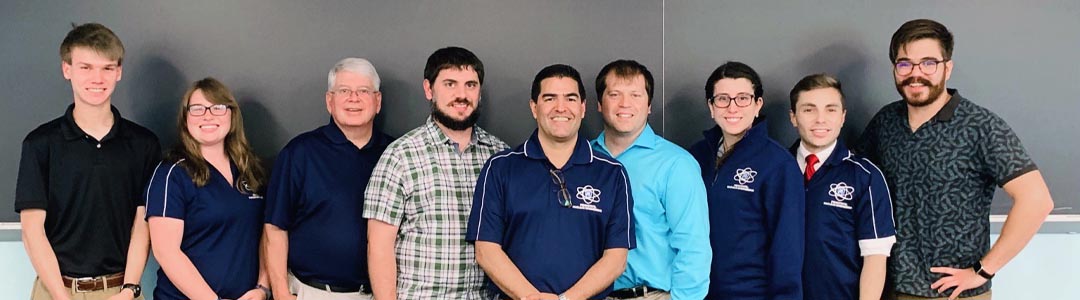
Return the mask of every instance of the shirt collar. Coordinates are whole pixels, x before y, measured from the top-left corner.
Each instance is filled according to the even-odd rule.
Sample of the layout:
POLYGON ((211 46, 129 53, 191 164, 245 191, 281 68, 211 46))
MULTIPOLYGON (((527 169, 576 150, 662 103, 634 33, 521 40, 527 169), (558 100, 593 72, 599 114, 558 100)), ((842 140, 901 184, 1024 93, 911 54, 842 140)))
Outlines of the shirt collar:
MULTIPOLYGON (((326 125, 322 126, 318 130, 328 138, 333 144, 348 144, 352 145, 352 142, 345 137, 343 132, 331 118, 330 122, 326 125)), ((373 128, 369 141, 359 150, 366 150, 382 143, 385 138, 381 133, 373 128)))
MULTIPOLYGON (((81 138, 87 135, 77 124, 74 119, 73 112, 75 105, 74 103, 68 106, 64 116, 64 122, 61 122, 61 130, 65 139, 70 140, 81 138)), ((110 109, 113 115, 114 121, 112 126, 109 131, 100 141, 105 141, 117 136, 127 136, 127 132, 124 128, 121 116, 119 112, 115 107, 110 105, 110 109)))
MULTIPOLYGON (((592 163, 594 155, 592 147, 590 145, 589 141, 579 134, 577 142, 569 160, 567 162, 568 165, 575 164, 585 164, 592 163)), ((540 143, 538 136, 538 130, 534 130, 534 131, 528 140, 524 143, 523 148, 526 157, 533 159, 547 161, 547 158, 540 143)))
MULTIPOLYGON (((833 144, 819 152, 813 154, 816 154, 819 160, 822 160, 822 165, 833 165, 839 163, 843 158, 847 157, 847 150, 841 139, 837 139, 833 144)), ((805 158, 812 153, 810 152, 801 141, 798 141, 797 152, 796 151, 797 157, 802 164, 806 163, 805 158)))
POLYGON ((964 98, 960 95, 956 89, 947 89, 947 93, 950 95, 950 99, 946 103, 930 120, 936 121, 940 121, 945 122, 952 120, 959 104, 964 98))
MULTIPOLYGON (((730 149, 725 149, 725 151, 731 151, 738 148, 753 145, 759 142, 768 140, 768 123, 763 116, 755 120, 742 138, 730 149)), ((706 141, 715 147, 720 147, 720 143, 723 139, 723 131, 718 125, 714 125, 712 128, 703 132, 706 141)))
MULTIPOLYGON (((654 149, 658 142, 658 135, 656 135, 654 131, 647 122, 642 131, 639 135, 628 148, 624 150, 624 154, 628 150, 635 147, 642 147, 648 149, 654 149)), ((591 143, 594 147, 598 147, 608 154, 610 154, 610 152, 606 145, 606 135, 603 130, 591 143)))
MULTIPOLYGON (((442 131, 434 121, 433 117, 429 116, 426 120, 424 126, 426 132, 429 137, 434 143, 443 144, 451 144, 455 143, 442 131)), ((476 144, 488 146, 491 146, 495 144, 495 137, 478 126, 474 125, 470 142, 470 144, 476 144)))

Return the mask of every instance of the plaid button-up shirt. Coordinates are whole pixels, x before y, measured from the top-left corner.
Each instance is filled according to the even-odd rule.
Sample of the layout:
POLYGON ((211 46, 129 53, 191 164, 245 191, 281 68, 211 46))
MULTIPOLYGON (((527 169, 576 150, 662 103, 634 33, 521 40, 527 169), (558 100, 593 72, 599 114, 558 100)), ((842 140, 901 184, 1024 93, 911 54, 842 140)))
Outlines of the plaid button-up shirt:
POLYGON ((447 137, 429 117, 423 126, 410 131, 390 145, 382 155, 370 178, 365 195, 364 218, 378 220, 399 227, 395 251, 397 263, 397 295, 399 299, 486 299, 491 298, 484 284, 484 273, 475 260, 474 246, 464 240, 471 208, 475 184, 484 163, 491 155, 509 147, 502 141, 475 125, 471 144, 460 153, 457 144, 447 137))

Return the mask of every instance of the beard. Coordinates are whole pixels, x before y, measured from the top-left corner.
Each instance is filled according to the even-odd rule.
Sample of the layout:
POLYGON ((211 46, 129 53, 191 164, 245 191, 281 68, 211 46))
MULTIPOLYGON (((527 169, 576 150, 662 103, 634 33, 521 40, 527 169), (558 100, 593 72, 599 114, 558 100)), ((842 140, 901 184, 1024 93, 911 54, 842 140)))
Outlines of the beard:
MULTIPOLYGON (((452 130, 458 131, 467 129, 475 125, 478 120, 480 107, 479 102, 471 114, 460 120, 455 119, 451 116, 440 109, 434 99, 431 102, 432 117, 439 123, 452 130)), ((463 102, 468 103, 468 101, 463 99, 458 99, 451 102, 449 105, 453 105, 455 103, 463 102)))
POLYGON ((937 101, 945 90, 944 85, 944 76, 941 81, 936 84, 931 83, 929 80, 915 77, 911 77, 904 80, 895 86, 899 94, 901 94, 907 104, 913 107, 922 107, 927 106, 937 101), (925 99, 918 99, 920 95, 916 94, 909 97, 902 88, 912 83, 920 83, 927 87, 929 91, 925 96, 925 99))

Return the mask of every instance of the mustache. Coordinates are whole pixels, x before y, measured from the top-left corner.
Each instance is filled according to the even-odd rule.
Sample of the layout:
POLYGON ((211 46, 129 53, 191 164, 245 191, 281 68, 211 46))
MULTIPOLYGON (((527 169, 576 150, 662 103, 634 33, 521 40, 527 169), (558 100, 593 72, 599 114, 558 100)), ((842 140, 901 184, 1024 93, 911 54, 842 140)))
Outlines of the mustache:
POLYGON ((467 105, 471 105, 472 103, 468 100, 464 98, 457 98, 448 103, 448 105, 463 104, 467 105))
POLYGON ((905 86, 916 82, 928 87, 933 87, 934 85, 929 80, 922 78, 915 77, 911 77, 902 81, 900 85, 905 86))

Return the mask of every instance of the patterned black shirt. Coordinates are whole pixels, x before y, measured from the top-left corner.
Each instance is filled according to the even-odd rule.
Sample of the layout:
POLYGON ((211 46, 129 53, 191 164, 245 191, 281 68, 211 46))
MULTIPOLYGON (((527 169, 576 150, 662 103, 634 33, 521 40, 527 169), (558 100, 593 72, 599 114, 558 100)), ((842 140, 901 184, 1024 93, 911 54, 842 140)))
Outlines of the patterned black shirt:
MULTIPOLYGON (((896 223, 897 241, 888 264, 888 276, 897 292, 925 297, 947 297, 952 290, 939 294, 929 286, 943 275, 928 271, 932 267, 969 268, 990 250, 989 214, 995 186, 1001 186, 1013 179, 1037 168, 1024 149, 1019 139, 1002 118, 964 98, 954 89, 949 89, 950 99, 936 115, 913 132, 907 119, 908 108, 903 100, 886 105, 870 121, 856 148, 880 166, 891 189, 896 223)), ((986 293, 992 285, 988 282, 982 286, 961 293, 962 298, 986 293)))

